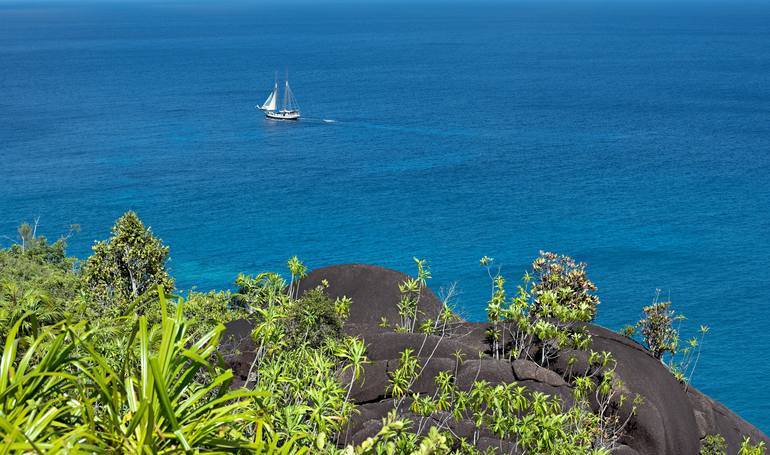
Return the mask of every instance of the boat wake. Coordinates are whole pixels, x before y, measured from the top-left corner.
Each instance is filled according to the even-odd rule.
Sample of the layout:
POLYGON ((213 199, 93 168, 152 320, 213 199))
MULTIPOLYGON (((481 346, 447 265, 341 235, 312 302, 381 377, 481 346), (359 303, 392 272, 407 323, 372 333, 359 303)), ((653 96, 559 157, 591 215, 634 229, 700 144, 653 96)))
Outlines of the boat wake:
POLYGON ((318 118, 310 117, 303 117, 303 120, 306 121, 313 123, 328 123, 326 124, 338 123, 338 121, 333 119, 318 118))

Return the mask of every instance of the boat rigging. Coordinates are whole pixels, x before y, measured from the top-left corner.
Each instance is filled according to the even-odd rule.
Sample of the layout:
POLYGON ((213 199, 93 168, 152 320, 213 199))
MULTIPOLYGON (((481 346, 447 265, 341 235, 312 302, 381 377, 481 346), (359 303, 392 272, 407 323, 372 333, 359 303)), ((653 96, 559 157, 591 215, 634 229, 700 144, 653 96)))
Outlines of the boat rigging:
POLYGON ((282 102, 281 109, 277 109, 279 94, 279 88, 277 76, 273 90, 263 104, 256 107, 263 112, 268 119, 281 120, 298 120, 300 117, 300 108, 290 88, 288 78, 288 71, 285 83, 284 94, 282 102))

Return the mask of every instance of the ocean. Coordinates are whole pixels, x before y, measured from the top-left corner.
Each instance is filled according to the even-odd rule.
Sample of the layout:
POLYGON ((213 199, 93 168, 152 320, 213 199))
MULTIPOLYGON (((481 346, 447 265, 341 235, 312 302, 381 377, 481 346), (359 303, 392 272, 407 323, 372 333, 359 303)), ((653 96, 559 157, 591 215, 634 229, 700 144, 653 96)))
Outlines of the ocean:
POLYGON ((114 219, 132 208, 171 247, 170 267, 181 289, 230 288, 236 274, 285 269, 285 261, 295 253, 312 268, 337 263, 373 263, 412 272, 414 256, 429 260, 436 292, 457 283, 456 307, 469 319, 482 320, 491 286, 478 261, 484 254, 495 258, 512 290, 540 249, 556 251, 586 262, 601 299, 597 322, 614 330, 636 321, 657 290, 688 318, 681 327, 686 336, 695 334, 700 324, 711 326, 692 382, 766 432, 770 432, 770 362, 770 155, 770 3, 589 1, 537 2, 212 2, 147 1, 138 3, 0 2, 0 244, 7 246, 19 223, 39 217, 39 232, 55 239, 76 222, 82 229, 69 240, 69 252, 84 259, 94 240, 107 238, 114 219), (304 117, 297 123, 268 122, 255 107, 269 95, 276 70, 281 80, 287 72, 304 117))

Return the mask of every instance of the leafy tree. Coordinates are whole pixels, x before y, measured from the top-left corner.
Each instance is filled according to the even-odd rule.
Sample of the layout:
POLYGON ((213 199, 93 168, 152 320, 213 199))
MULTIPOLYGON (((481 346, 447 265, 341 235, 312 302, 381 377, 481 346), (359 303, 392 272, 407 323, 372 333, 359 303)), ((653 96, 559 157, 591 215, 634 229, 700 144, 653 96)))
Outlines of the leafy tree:
POLYGON ((641 341, 652 355, 666 365, 675 377, 681 382, 686 384, 685 389, 686 390, 697 366, 704 338, 710 329, 705 325, 701 325, 699 329, 699 337, 693 337, 681 344, 680 325, 674 326, 674 322, 680 322, 686 319, 683 314, 677 314, 671 307, 671 301, 659 302, 660 290, 656 290, 656 295, 651 305, 644 307, 643 311, 646 316, 634 326, 627 326, 621 333, 626 336, 632 337, 638 330, 642 337, 641 341))
POLYGON ((149 291, 154 291, 159 285, 166 293, 174 289, 174 280, 167 272, 165 266, 168 258, 169 250, 141 221, 133 211, 129 211, 119 218, 112 229, 112 235, 109 240, 97 242, 93 247, 93 255, 87 259, 82 271, 83 281, 96 299, 104 305, 116 304, 122 309, 130 302, 149 291))

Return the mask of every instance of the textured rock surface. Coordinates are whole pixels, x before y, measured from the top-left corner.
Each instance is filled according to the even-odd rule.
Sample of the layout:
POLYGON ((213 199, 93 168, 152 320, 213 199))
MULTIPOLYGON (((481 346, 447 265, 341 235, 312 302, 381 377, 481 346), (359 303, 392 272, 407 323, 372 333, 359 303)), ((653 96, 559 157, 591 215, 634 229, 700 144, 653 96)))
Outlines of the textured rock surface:
POLYGON ((720 403, 713 400, 690 386, 687 391, 687 395, 694 411, 695 416, 699 431, 699 437, 702 439, 711 434, 721 434, 725 439, 728 449, 727 454, 737 453, 744 436, 748 436, 755 442, 764 441, 770 446, 770 439, 752 425, 742 419, 737 415, 720 403))
MULTIPOLYGON (((300 294, 321 284, 324 279, 329 285, 326 291, 329 296, 333 298, 344 296, 351 298, 355 304, 351 308, 350 315, 347 321, 355 323, 379 323, 384 316, 391 323, 399 322, 399 316, 396 305, 400 298, 398 285, 409 277, 405 274, 394 270, 372 265, 356 264, 345 264, 325 267, 314 270, 300 282, 299 290, 300 294)), ((442 308, 442 303, 428 288, 422 292, 418 309, 433 319, 442 308)))
POLYGON ((647 353, 640 345, 618 334, 597 326, 589 326, 593 339, 593 349, 597 351, 608 351, 612 353, 617 362, 616 374, 632 394, 640 394, 644 399, 644 403, 638 409, 638 414, 632 418, 632 425, 634 429, 624 442, 641 454, 679 453, 683 454, 698 453, 700 445, 694 414, 683 388, 662 363, 647 353))
MULTIPOLYGON (((301 282, 301 291, 317 286, 324 279, 328 281, 327 293, 332 297, 347 296, 353 300, 349 322, 345 326, 346 333, 362 337, 368 345, 367 354, 372 362, 364 368, 364 380, 354 385, 352 397, 358 404, 359 414, 352 418, 347 434, 348 441, 361 441, 379 431, 382 419, 395 404, 386 394, 390 372, 397 368, 401 351, 406 348, 412 348, 425 369, 412 389, 422 393, 434 392, 433 377, 441 370, 456 373, 458 386, 468 388, 476 378, 492 383, 517 382, 535 391, 561 396, 566 405, 572 404, 571 388, 562 378, 569 377, 570 371, 584 371, 587 366, 585 353, 564 353, 546 368, 525 360, 509 361, 491 359, 485 337, 486 324, 463 322, 454 326, 451 337, 425 336, 418 334, 398 334, 377 325, 384 315, 391 323, 399 320, 396 305, 399 299, 398 284, 407 277, 399 272, 369 265, 340 265, 317 269, 301 282), (567 360, 573 354, 577 361, 570 367, 567 360), (458 364, 455 352, 461 353, 464 360, 458 364)), ((593 350, 611 352, 617 361, 617 375, 623 381, 625 394, 639 394, 645 399, 616 452, 629 455, 698 454, 701 439, 706 435, 718 433, 724 435, 729 447, 728 453, 735 453, 744 434, 758 441, 770 441, 765 435, 725 407, 692 388, 686 392, 662 364, 635 342, 598 326, 588 325, 593 337, 593 350)), ((251 325, 244 320, 228 324, 223 341, 234 351, 227 358, 236 375, 235 386, 243 385, 254 357, 254 344, 250 338, 251 325)), ((434 315, 441 307, 441 301, 429 290, 425 290, 421 298, 421 310, 434 315)), ((456 435, 468 437, 474 432, 472 423, 464 420, 457 422, 450 419, 450 428, 456 435)), ((509 447, 507 443, 483 431, 478 440, 478 447, 509 447)), ((420 418, 408 412, 409 400, 405 400, 400 409, 403 415, 418 423, 420 418)), ((630 412, 628 403, 622 412, 630 412)), ((342 382, 351 379, 343 374, 342 382)), ((431 425, 427 421, 424 431, 431 425)))
POLYGON ((547 384, 556 387, 568 386, 567 384, 560 374, 558 374, 531 361, 519 359, 512 361, 513 372, 516 379, 520 381, 531 380, 547 384))
POLYGON ((233 371, 234 375, 232 386, 236 388, 242 387, 246 382, 248 373, 255 356, 256 347, 251 335, 253 328, 252 324, 248 321, 244 320, 237 320, 225 324, 226 328, 221 339, 221 350, 224 354, 226 360, 233 371))

